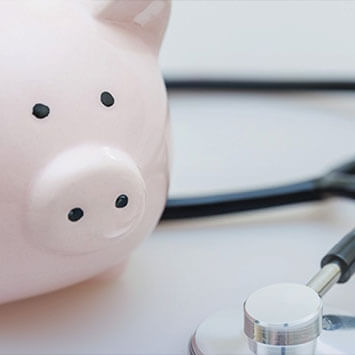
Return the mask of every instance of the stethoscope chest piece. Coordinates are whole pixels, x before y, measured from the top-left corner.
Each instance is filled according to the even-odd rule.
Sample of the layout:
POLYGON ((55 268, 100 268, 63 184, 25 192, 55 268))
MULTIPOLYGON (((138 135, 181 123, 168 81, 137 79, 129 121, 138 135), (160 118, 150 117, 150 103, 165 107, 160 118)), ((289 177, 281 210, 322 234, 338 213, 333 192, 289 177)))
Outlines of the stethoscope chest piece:
POLYGON ((240 308, 233 308, 220 311, 210 316, 200 324, 191 340, 190 347, 190 351, 192 355, 241 355, 254 354, 256 349, 257 354, 270 354, 274 355, 279 354, 291 355, 299 353, 303 355, 308 355, 312 354, 319 355, 348 355, 354 353, 355 347, 354 343, 355 331, 355 318, 348 315, 346 312, 331 308, 325 305, 324 308, 325 316, 323 316, 323 330, 317 340, 305 345, 293 345, 283 346, 267 345, 255 342, 251 342, 249 337, 245 333, 243 320, 245 316, 240 308))
POLYGON ((262 288, 250 295, 244 303, 243 311, 230 310, 213 315, 200 325, 192 338, 190 347, 192 355, 232 355, 252 353, 258 355, 314 355, 355 354, 355 317, 336 312, 323 316, 323 306, 322 297, 331 289, 334 284, 347 282, 355 272, 355 229, 346 235, 322 258, 320 271, 306 284, 284 283, 276 284, 262 288))
POLYGON ((322 301, 318 294, 312 289, 305 285, 289 283, 281 283, 265 287, 253 293, 244 303, 244 332, 247 338, 250 351, 255 354, 268 354, 272 355, 297 354, 313 354, 322 328, 322 301))

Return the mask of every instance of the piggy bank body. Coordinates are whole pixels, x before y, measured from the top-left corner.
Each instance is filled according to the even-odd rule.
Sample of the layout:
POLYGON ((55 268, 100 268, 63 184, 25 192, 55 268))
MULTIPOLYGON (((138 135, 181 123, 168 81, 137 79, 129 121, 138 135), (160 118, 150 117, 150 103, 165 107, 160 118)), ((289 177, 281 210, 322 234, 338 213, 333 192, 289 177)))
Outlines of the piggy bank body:
POLYGON ((95 276, 125 262, 134 248, 153 230, 158 221, 165 204, 168 186, 168 163, 169 128, 166 90, 159 70, 157 58, 169 15, 169 1, 147 1, 125 0, 101 1, 5 0, 0 2, 0 173, 0 303, 11 301, 55 290, 95 276))

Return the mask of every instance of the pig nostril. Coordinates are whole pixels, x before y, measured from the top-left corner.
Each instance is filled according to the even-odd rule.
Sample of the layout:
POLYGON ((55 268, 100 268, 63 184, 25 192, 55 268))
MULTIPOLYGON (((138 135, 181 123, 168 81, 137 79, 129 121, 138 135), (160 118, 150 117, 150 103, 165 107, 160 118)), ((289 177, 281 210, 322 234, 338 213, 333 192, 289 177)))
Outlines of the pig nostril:
POLYGON ((123 208, 127 206, 128 202, 128 197, 126 195, 122 194, 123 195, 120 195, 117 199, 115 203, 115 206, 118 208, 123 208))
POLYGON ((113 106, 115 102, 115 100, 111 93, 104 91, 101 95, 101 101, 104 106, 109 107, 113 106))
POLYGON ((35 117, 39 119, 43 119, 47 117, 49 115, 50 111, 49 107, 43 104, 36 104, 33 106, 33 110, 32 113, 35 117))
POLYGON ((82 209, 80 208, 73 208, 68 214, 68 219, 72 222, 76 222, 80 220, 84 215, 84 213, 82 209))

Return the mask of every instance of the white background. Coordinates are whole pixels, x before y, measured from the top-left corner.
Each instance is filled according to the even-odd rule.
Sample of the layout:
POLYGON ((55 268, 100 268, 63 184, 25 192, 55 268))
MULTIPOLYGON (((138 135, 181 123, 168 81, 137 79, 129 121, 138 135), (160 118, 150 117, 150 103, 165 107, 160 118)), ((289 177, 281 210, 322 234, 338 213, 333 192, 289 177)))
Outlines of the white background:
MULTIPOLYGON (((162 224, 134 255, 121 280, 91 281, 51 294, 0 307, 0 354, 186 354, 189 338, 198 324, 212 312, 227 307, 239 307, 250 292, 268 284, 283 281, 306 282, 318 269, 320 258, 335 242, 354 226, 355 203, 335 199, 326 203, 196 221, 162 224)), ((347 93, 290 95, 250 94, 181 94, 171 95, 171 102, 174 154, 171 194, 181 195, 245 189, 313 177, 340 162, 355 156, 355 95, 347 93)), ((268 1, 177 1, 174 5, 171 23, 160 60, 166 76, 205 77, 215 76, 253 78, 268 77, 282 78, 319 77, 355 78, 355 2, 329 1, 272 2, 268 1)), ((355 313, 355 280, 346 285, 335 287, 325 298, 327 303, 355 313)))
POLYGON ((166 73, 197 76, 202 74, 217 76, 228 76, 232 74, 249 77, 281 76, 343 77, 355 76, 354 16, 355 2, 351 1, 266 1, 200 0, 175 0, 173 4, 173 12, 167 38, 161 56, 163 68, 166 73))

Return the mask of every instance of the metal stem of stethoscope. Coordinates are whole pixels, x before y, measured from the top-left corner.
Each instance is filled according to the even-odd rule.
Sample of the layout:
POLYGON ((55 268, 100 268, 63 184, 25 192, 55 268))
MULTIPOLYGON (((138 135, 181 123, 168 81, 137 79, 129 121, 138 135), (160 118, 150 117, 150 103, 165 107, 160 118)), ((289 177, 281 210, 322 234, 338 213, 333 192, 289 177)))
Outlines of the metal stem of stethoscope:
MULTIPOLYGON (((317 341, 322 329, 323 302, 321 298, 334 284, 347 282, 355 271, 355 230, 353 230, 331 249, 322 260, 321 264, 322 268, 306 285, 287 283, 277 284, 265 287, 251 294, 244 303, 244 331, 249 349, 253 354, 274 355, 283 355, 314 354, 316 349, 317 341)), ((222 340, 223 334, 228 333, 236 323, 220 321, 210 322, 209 327, 204 327, 205 334, 196 333, 191 344, 193 354, 204 355, 231 355, 240 353, 232 345, 228 348, 222 340), (220 334, 216 337, 213 333, 220 334)))

